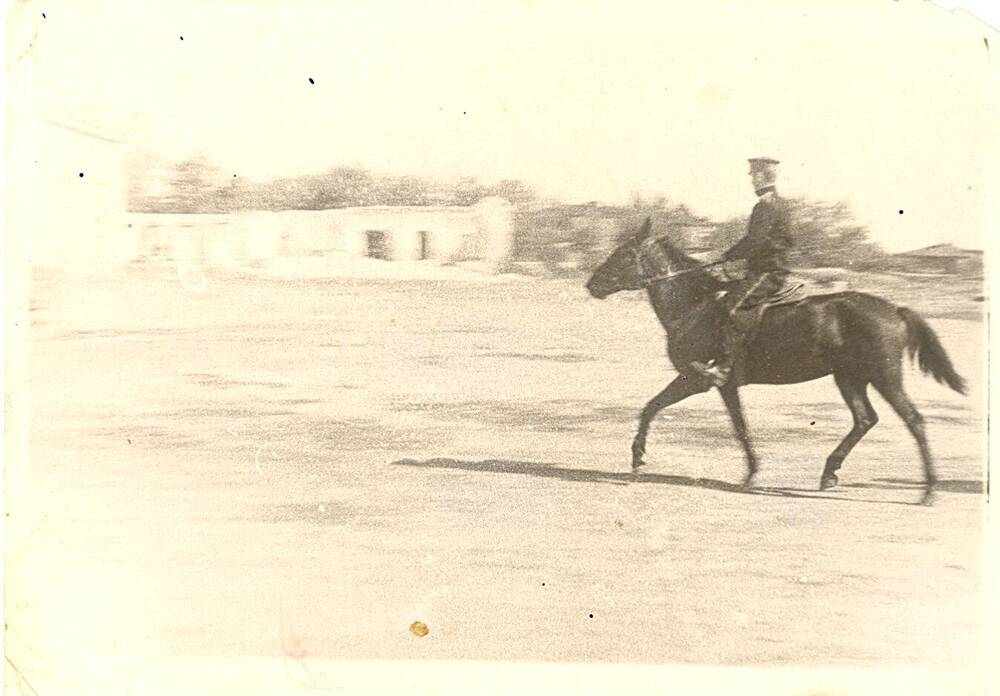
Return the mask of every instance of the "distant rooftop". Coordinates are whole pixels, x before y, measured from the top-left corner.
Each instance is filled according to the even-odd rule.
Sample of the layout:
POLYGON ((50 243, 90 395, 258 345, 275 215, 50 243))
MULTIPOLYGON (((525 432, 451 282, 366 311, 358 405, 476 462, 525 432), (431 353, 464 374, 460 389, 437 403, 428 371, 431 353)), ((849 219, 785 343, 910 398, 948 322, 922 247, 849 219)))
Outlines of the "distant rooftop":
POLYGON ((983 250, 967 249, 962 249, 950 243, 944 243, 929 246, 925 248, 898 253, 893 255, 899 257, 935 257, 942 258, 959 257, 982 256, 983 250))

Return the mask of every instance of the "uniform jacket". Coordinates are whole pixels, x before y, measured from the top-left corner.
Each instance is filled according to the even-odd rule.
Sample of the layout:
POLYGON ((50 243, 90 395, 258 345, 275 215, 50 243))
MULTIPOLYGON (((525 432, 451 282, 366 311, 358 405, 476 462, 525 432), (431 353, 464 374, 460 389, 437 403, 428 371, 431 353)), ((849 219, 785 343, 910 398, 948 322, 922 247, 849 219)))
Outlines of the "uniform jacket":
POLYGON ((790 213, 787 203, 776 195, 761 197, 753 208, 749 222, 747 234, 723 255, 726 260, 746 259, 748 271, 752 274, 773 273, 788 273, 787 251, 793 246, 790 213))

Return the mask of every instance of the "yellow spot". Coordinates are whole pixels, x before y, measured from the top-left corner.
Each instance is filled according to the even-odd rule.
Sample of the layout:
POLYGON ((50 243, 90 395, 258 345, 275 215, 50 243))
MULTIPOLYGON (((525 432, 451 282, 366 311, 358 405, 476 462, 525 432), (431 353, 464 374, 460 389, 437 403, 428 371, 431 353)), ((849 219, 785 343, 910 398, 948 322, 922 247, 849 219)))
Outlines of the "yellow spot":
POLYGON ((418 637, 423 637, 429 634, 429 629, 425 623, 417 621, 410 625, 409 629, 412 634, 418 637))
POLYGON ((394 326, 396 324, 396 320, 394 317, 389 319, 389 324, 390 326, 394 326))

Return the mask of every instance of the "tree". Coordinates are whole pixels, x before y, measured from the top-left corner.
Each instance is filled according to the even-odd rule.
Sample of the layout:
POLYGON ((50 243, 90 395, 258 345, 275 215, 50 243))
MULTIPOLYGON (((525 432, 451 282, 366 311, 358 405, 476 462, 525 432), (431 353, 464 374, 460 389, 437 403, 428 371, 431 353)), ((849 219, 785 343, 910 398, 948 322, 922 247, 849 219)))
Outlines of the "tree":
POLYGON ((455 205, 472 205, 488 195, 487 189, 475 177, 463 177, 458 181, 453 190, 451 203, 455 205))
POLYGON ((201 154, 181 162, 174 167, 174 172, 169 184, 169 193, 159 201, 163 209, 169 212, 189 212, 193 213, 218 212, 219 208, 215 195, 222 182, 219 168, 201 154))
POLYGON ((863 270, 878 264, 886 255, 879 245, 871 240, 867 229, 857 223, 847 204, 841 202, 833 203, 822 203, 800 199, 792 199, 790 203, 792 210, 793 232, 796 243, 793 258, 798 264, 808 267, 836 267, 863 270))
POLYGON ((515 206, 522 207, 532 204, 537 198, 537 194, 533 188, 520 180, 512 179, 505 179, 491 187, 491 195, 498 196, 507 200, 515 206))

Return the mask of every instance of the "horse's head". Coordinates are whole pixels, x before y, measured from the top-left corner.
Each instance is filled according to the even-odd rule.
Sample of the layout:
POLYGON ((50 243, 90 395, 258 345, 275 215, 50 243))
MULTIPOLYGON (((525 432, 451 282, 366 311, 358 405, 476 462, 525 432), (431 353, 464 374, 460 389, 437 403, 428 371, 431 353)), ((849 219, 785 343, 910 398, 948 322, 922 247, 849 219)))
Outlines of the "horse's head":
POLYGON ((652 278, 669 273, 671 269, 670 260, 661 245, 661 241, 650 234, 651 223, 648 216, 638 232, 614 250, 611 254, 593 273, 586 286, 591 295, 598 299, 603 299, 612 294, 622 291, 643 289, 649 285, 652 278))

